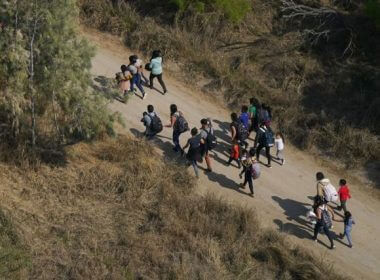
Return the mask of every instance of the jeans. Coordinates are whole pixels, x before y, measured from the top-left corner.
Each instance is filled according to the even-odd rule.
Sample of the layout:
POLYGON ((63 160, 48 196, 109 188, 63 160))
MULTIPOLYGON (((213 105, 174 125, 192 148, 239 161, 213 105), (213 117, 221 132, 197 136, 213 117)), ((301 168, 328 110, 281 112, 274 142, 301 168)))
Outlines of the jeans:
POLYGON ((176 152, 181 151, 182 151, 182 147, 181 149, 179 138, 181 133, 179 131, 173 130, 173 142, 175 146, 174 149, 176 152))
POLYGON ((162 78, 162 74, 156 75, 155 75, 151 73, 149 78, 150 82, 150 88, 153 88, 153 82, 154 78, 158 77, 157 78, 158 80, 165 93, 167 92, 167 89, 164 82, 162 78))
POLYGON ((245 186, 247 183, 248 181, 249 187, 251 194, 254 194, 253 183, 252 173, 250 169, 245 171, 245 179, 243 185, 245 186))
POLYGON ((268 161, 268 165, 271 165, 271 158, 270 151, 270 147, 267 147, 261 144, 259 144, 256 151, 256 157, 258 162, 259 160, 259 158, 261 150, 265 147, 266 154, 268 161))
POLYGON ((331 234, 331 233, 328 227, 322 224, 321 221, 318 221, 315 226, 314 231, 314 237, 313 237, 316 241, 319 231, 321 227, 328 238, 331 244, 331 248, 334 244, 333 240, 331 234))
POLYGON ((198 179, 199 177, 199 175, 197 161, 196 160, 192 160, 191 163, 194 169, 195 174, 198 179))
POLYGON ((352 227, 348 226, 345 226, 344 231, 343 237, 346 236, 348 241, 349 246, 352 246, 352 242, 351 233, 352 227))
POLYGON ((134 89, 134 86, 135 84, 143 95, 144 97, 145 93, 143 86, 142 88, 141 78, 141 74, 139 73, 135 74, 134 74, 131 81, 131 91, 135 90, 134 89))

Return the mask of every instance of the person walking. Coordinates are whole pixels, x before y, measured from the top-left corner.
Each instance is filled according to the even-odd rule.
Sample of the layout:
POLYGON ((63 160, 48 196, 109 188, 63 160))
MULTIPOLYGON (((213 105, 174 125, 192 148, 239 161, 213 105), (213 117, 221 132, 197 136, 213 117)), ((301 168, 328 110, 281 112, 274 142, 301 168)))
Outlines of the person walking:
POLYGON ((176 104, 171 104, 170 107, 170 124, 169 124, 164 127, 172 127, 173 129, 173 133, 172 137, 174 145, 173 151, 177 152, 181 152, 183 155, 183 151, 180 145, 180 140, 179 138, 182 133, 188 130, 188 124, 184 117, 182 113, 178 111, 176 104))
POLYGON ((344 230, 343 234, 340 234, 340 238, 343 239, 345 236, 347 239, 348 243, 348 247, 351 248, 353 247, 351 235, 352 227, 355 223, 355 222, 353 219, 352 215, 349 211, 345 211, 344 216, 344 221, 343 219, 344 225, 344 230))
POLYGON ((228 166, 233 162, 231 161, 235 161, 237 164, 238 169, 242 168, 241 167, 240 158, 240 148, 239 144, 238 144, 236 139, 234 140, 232 140, 232 144, 230 154, 229 160, 227 162, 227 166, 228 166))
POLYGON ((210 121, 209 120, 205 118, 201 120, 201 126, 200 133, 202 140, 203 138, 203 143, 201 146, 202 155, 206 158, 205 159, 207 167, 206 172, 212 172, 211 161, 211 157, 210 159, 209 151, 214 147, 209 146, 213 144, 208 142, 213 141, 211 140, 207 140, 212 138, 214 134, 212 126, 210 121))
POLYGON ((327 178, 325 178, 324 174, 321 172, 317 172, 316 174, 317 186, 316 184, 317 195, 319 196, 323 199, 327 201, 331 201, 329 199, 325 199, 327 198, 326 189, 330 186, 332 186, 329 179, 327 178))
POLYGON ((137 69, 137 72, 140 76, 140 80, 144 79, 145 85, 149 86, 149 80, 144 74, 143 61, 136 56, 136 63, 135 61, 134 65, 137 69))
POLYGON ((317 242, 318 233, 319 233, 321 229, 323 230, 325 234, 328 238, 330 242, 330 249, 334 249, 335 247, 331 232, 330 231, 331 226, 332 228, 332 223, 331 216, 333 220, 335 219, 334 214, 332 210, 320 196, 316 196, 315 199, 315 206, 314 210, 317 217, 317 221, 314 228, 314 235, 312 239, 316 242, 317 242))
POLYGON ((167 94, 167 89, 165 84, 162 78, 162 70, 163 72, 162 65, 163 60, 162 58, 161 51, 157 50, 154 50, 152 54, 152 59, 151 57, 149 68, 150 66, 151 71, 149 79, 150 81, 150 88, 153 89, 153 84, 154 78, 157 78, 163 90, 163 94, 167 94))
POLYGON ((239 175, 240 179, 244 173, 244 182, 238 187, 243 188, 245 188, 246 184, 248 183, 250 191, 250 196, 254 198, 253 178, 253 174, 258 171, 252 167, 255 161, 255 159, 251 157, 247 150, 243 150, 242 153, 241 161, 243 168, 243 169, 239 175))
POLYGON ((248 142, 247 144, 246 140, 248 137, 248 130, 245 126, 239 119, 236 113, 232 113, 231 116, 230 133, 231 131, 231 142, 233 143, 237 143, 245 147, 245 150, 248 146, 248 142))
POLYGON ((145 99, 146 95, 146 94, 141 82, 141 76, 139 72, 138 73, 138 69, 135 65, 136 62, 138 58, 136 55, 133 55, 129 57, 129 62, 128 69, 131 74, 132 74, 132 78, 130 84, 130 88, 131 92, 135 92, 134 85, 135 87, 135 84, 142 94, 142 99, 145 99))
POLYGON ((343 210, 345 214, 347 211, 346 203, 351 197, 349 188, 345 179, 340 179, 339 184, 340 187, 338 191, 339 196, 341 205, 338 208, 338 210, 343 210))
POLYGON ((190 162, 193 167, 196 177, 199 178, 198 166, 197 162, 201 160, 202 159, 201 154, 201 145, 204 144, 204 140, 198 132, 198 129, 194 127, 191 131, 191 138, 189 138, 186 144, 182 149, 183 150, 184 150, 189 147, 189 149, 186 155, 187 160, 190 162))
POLYGON ((144 135, 148 140, 152 139, 156 134, 162 131, 162 123, 160 119, 154 110, 154 109, 153 105, 149 105, 148 104, 147 109, 148 112, 144 112, 143 115, 143 119, 141 120, 146 128, 144 135))
POLYGON ((125 65, 121 65, 121 72, 117 73, 116 76, 117 83, 119 84, 120 89, 124 95, 127 95, 129 88, 128 83, 132 78, 132 74, 128 71, 128 67, 125 65))
POLYGON ((257 121, 257 115, 256 117, 257 112, 257 108, 258 100, 255 98, 250 98, 250 105, 248 108, 248 112, 250 119, 250 124, 249 133, 251 133, 253 131, 257 132, 256 126, 258 126, 257 121))
POLYGON ((281 132, 278 132, 276 133, 275 144, 277 150, 276 153, 276 159, 281 161, 281 165, 284 165, 285 161, 284 156, 284 145, 285 143, 284 138, 281 132))
POLYGON ((256 151, 256 155, 257 161, 259 161, 260 153, 263 148, 265 148, 266 156, 268 161, 267 166, 267 167, 271 168, 271 160, 270 149, 272 145, 273 147, 273 134, 270 128, 267 128, 265 124, 261 123, 259 130, 257 132, 254 145, 255 149, 257 147, 256 151))

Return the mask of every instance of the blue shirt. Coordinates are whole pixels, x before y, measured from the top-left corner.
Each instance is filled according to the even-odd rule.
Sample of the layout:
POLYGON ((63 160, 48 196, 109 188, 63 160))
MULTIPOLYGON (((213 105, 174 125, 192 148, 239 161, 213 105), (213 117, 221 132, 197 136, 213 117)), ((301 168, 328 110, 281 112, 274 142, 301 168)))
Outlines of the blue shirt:
POLYGON ((250 118, 248 113, 246 112, 244 113, 242 113, 239 118, 239 119, 248 130, 249 128, 249 120, 250 118))

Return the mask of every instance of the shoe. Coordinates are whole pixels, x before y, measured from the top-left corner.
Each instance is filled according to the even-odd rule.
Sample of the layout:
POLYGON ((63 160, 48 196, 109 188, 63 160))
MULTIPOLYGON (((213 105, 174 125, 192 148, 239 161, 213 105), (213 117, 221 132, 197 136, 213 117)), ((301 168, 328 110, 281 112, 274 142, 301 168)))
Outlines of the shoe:
POLYGON ((267 166, 268 168, 272 168, 272 167, 269 163, 267 166))
POLYGON ((284 165, 285 164, 285 160, 283 158, 282 161, 281 165, 284 165))
POLYGON ((354 247, 353 246, 352 244, 347 246, 350 248, 354 247))
POLYGON ((148 93, 144 93, 143 98, 144 100, 146 98, 147 94, 148 93))
POLYGON ((207 168, 205 171, 207 173, 213 172, 212 171, 212 169, 207 168))
POLYGON ((344 234, 340 233, 339 236, 340 239, 343 239, 344 238, 344 234))
POLYGON ((311 239, 315 242, 319 241, 317 239, 317 238, 312 237, 314 238, 311 239))
POLYGON ((254 193, 250 193, 249 196, 252 196, 250 197, 254 198, 254 193))
POLYGON ((335 245, 331 245, 330 248, 330 250, 332 250, 336 248, 336 246, 335 245))
POLYGON ((179 150, 175 147, 171 148, 173 149, 173 151, 177 153, 178 151, 179 150))
POLYGON ((167 92, 167 90, 164 90, 163 93, 164 96, 167 92))

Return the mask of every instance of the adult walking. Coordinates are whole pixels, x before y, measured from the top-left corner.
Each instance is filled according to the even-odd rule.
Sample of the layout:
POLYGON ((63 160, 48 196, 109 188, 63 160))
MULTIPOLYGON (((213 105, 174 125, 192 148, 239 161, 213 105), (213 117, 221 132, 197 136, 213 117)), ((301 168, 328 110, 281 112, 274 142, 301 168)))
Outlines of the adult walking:
POLYGON ((165 84, 162 78, 162 70, 163 72, 162 65, 163 60, 162 58, 161 51, 157 50, 154 50, 152 54, 152 59, 151 57, 149 68, 151 69, 150 78, 149 76, 150 84, 150 88, 153 89, 153 86, 154 78, 157 78, 163 90, 164 95, 165 94, 167 93, 167 89, 165 84))
POLYGON ((317 195, 323 199, 327 202, 334 202, 336 203, 338 199, 338 194, 334 186, 333 186, 328 178, 325 178, 324 174, 321 172, 317 172, 316 174, 317 186, 316 184, 317 195))
POLYGON ((184 117, 182 113, 178 111, 176 104, 171 104, 170 107, 170 124, 169 124, 164 127, 172 127, 173 129, 173 133, 172 137, 174 145, 173 151, 177 152, 181 152, 183 155, 183 151, 180 145, 180 140, 179 138, 182 133, 188 130, 188 124, 184 117))
POLYGON ((256 155, 257 161, 259 161, 260 153, 263 148, 265 148, 266 156, 268 161, 267 166, 267 167, 271 168, 271 160, 270 149, 274 144, 274 140, 273 133, 269 127, 268 127, 263 123, 262 122, 257 132, 254 145, 255 149, 257 146, 256 155))
POLYGON ((331 226, 332 228, 332 220, 333 220, 335 220, 334 213, 332 210, 320 196, 316 196, 315 198, 314 211, 317 217, 317 221, 315 225, 314 232, 313 240, 317 242, 318 233, 319 233, 321 229, 323 230, 325 234, 328 238, 330 242, 330 249, 334 249, 335 247, 331 232, 330 231, 331 226))
POLYGON ((201 120, 201 128, 200 133, 201 137, 203 140, 201 147, 202 154, 205 158, 206 163, 207 167, 206 172, 212 172, 211 159, 209 153, 210 150, 214 148, 215 147, 212 147, 215 140, 214 134, 211 122, 207 118, 206 120, 205 118, 201 120))
POLYGON ((147 112, 143 112, 143 119, 141 120, 146 128, 144 135, 148 140, 152 139, 156 134, 162 131, 162 123, 159 117, 155 111, 154 110, 154 106, 152 105, 148 105, 147 108, 147 112))
POLYGON ((248 142, 247 144, 246 140, 248 137, 248 130, 238 117, 236 113, 232 113, 231 116, 231 121, 232 121, 230 125, 231 141, 233 143, 237 143, 245 147, 245 150, 248 146, 248 142))
POLYGON ((201 160, 202 159, 201 152, 201 145, 205 144, 204 143, 204 140, 198 132, 198 128, 193 128, 191 131, 191 138, 189 138, 186 144, 182 149, 183 150, 184 150, 189 147, 189 149, 186 155, 187 160, 190 162, 193 167, 196 177, 199 178, 198 166, 197 162, 201 160))
POLYGON ((248 108, 248 112, 250 119, 251 124, 249 129, 249 133, 251 133, 253 131, 255 131, 256 132, 258 128, 257 117, 257 108, 258 100, 255 98, 250 98, 250 104, 248 108))
POLYGON ((138 59, 136 55, 133 55, 129 57, 129 62, 128 69, 131 74, 132 74, 131 85, 130 90, 131 88, 131 92, 134 92, 134 85, 135 87, 135 84, 142 94, 142 99, 145 99, 146 95, 146 94, 141 82, 141 76, 139 72, 138 73, 138 69, 135 65, 138 59))

